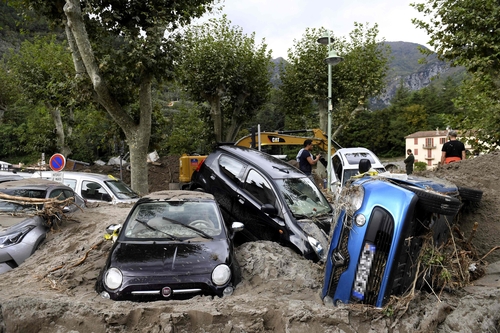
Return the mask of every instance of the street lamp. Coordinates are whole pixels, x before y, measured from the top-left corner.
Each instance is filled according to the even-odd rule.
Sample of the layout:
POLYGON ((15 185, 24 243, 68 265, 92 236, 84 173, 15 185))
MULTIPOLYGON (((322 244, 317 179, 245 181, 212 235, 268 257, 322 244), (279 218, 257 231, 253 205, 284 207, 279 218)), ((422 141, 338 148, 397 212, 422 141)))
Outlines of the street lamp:
POLYGON ((331 190, 331 174, 332 170, 331 163, 332 163, 331 159, 332 123, 332 113, 333 109, 332 102, 332 67, 340 63, 344 59, 338 56, 336 52, 331 48, 331 43, 333 42, 333 38, 330 36, 330 32, 329 30, 324 33, 322 37, 318 38, 317 42, 323 45, 328 45, 328 56, 325 61, 328 65, 328 123, 327 127, 328 133, 327 132, 328 140, 328 146, 327 175, 327 191, 330 192, 331 190))

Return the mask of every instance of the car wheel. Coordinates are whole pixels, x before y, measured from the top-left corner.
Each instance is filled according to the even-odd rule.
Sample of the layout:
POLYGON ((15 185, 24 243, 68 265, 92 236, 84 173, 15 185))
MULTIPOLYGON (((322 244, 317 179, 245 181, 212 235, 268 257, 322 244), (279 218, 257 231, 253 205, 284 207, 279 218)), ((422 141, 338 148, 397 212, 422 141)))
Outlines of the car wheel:
POLYGON ((414 186, 401 184, 400 186, 414 193, 418 196, 418 207, 429 213, 434 213, 446 215, 454 215, 458 213, 461 207, 461 203, 459 199, 446 195, 435 192, 428 191, 414 186))
POLYGON ((475 189, 463 187, 458 187, 459 194, 462 199, 463 200, 467 200, 473 202, 477 202, 481 201, 483 191, 475 189))

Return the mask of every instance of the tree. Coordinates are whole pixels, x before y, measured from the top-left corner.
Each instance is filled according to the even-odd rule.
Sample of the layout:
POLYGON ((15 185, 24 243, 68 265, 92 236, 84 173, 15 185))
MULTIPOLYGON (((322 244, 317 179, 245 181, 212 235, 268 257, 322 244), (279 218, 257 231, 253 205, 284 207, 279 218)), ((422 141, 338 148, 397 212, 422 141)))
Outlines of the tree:
MULTIPOLYGON (((339 127, 345 126, 354 116, 362 110, 370 97, 380 93, 385 85, 384 81, 388 67, 388 61, 389 49, 377 40, 378 30, 377 24, 371 28, 355 22, 355 29, 349 34, 349 41, 345 38, 336 38, 332 44, 333 48, 344 58, 343 62, 333 67, 332 72, 332 103, 335 109, 334 116, 339 127)), ((311 106, 316 102, 319 113, 319 127, 326 131, 327 124, 328 68, 324 61, 328 54, 327 48, 316 41, 323 35, 326 29, 311 29, 307 28, 301 40, 295 42, 294 47, 288 51, 288 64, 282 67, 281 73, 283 101, 289 113, 297 115, 311 113, 311 106)))
POLYGON ((165 0, 151 1, 111 0, 103 2, 96 0, 83 1, 75 0, 58 1, 46 0, 18 0, 13 2, 26 8, 32 8, 49 19, 55 25, 64 26, 78 77, 84 75, 89 77, 98 101, 107 111, 124 132, 130 152, 131 174, 131 187, 142 195, 148 193, 147 155, 151 130, 151 118, 153 106, 152 95, 152 82, 161 83, 172 76, 175 60, 178 54, 178 36, 174 33, 178 27, 189 24, 192 18, 199 17, 211 8, 212 0, 169 1, 165 0))
POLYGON ((74 117, 73 109, 78 99, 82 100, 82 89, 76 90, 76 80, 71 55, 67 50, 67 45, 56 42, 55 35, 37 38, 32 42, 27 40, 22 43, 19 52, 10 51, 6 56, 9 75, 13 77, 22 91, 22 96, 32 105, 43 104, 50 113, 53 120, 57 139, 57 149, 65 156, 69 156, 71 152, 67 139, 72 134, 74 117))
POLYGON ((456 103, 461 110, 461 114, 450 120, 456 128, 473 131, 493 149, 500 144, 498 133, 500 122, 498 115, 498 101, 500 97, 500 35, 498 31, 498 17, 500 17, 500 2, 496 0, 428 0, 423 3, 413 4, 414 8, 425 15, 430 21, 413 19, 413 23, 418 27, 425 30, 430 38, 429 44, 435 51, 440 59, 450 61, 452 66, 464 66, 472 76, 464 82, 461 96, 456 99, 456 103))
POLYGON ((216 141, 221 142, 225 132, 225 141, 234 141, 244 121, 253 116, 267 100, 271 85, 270 81, 272 64, 270 51, 264 41, 260 45, 256 45, 254 33, 250 35, 244 35, 240 27, 232 27, 228 17, 224 16, 219 19, 212 19, 205 23, 188 29, 185 35, 182 59, 179 69, 180 80, 195 101, 208 103, 216 141), (228 130, 224 129, 226 123, 228 130))

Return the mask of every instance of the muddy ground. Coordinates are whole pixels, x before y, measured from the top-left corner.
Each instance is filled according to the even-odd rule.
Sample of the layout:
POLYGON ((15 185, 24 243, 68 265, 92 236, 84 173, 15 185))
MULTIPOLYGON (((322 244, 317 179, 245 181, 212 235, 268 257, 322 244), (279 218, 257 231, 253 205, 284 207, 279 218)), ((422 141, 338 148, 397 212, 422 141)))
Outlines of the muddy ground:
MULTIPOLYGON (((323 278, 323 267, 302 258, 288 249, 269 242, 258 242, 243 244, 237 248, 237 255, 242 267, 243 279, 232 296, 225 298, 198 297, 185 301, 162 301, 145 303, 119 302, 104 299, 95 293, 94 286, 99 270, 103 265, 111 244, 103 239, 104 228, 109 224, 122 222, 131 206, 103 206, 91 208, 78 214, 49 234, 45 244, 20 267, 0 276, 0 333, 21 332, 25 333, 46 332, 70 333, 111 332, 222 332, 226 333, 253 332, 309 332, 496 332, 500 331, 500 251, 495 248, 500 245, 500 153, 493 153, 450 165, 424 175, 445 178, 459 185, 483 190, 482 202, 477 206, 467 210, 460 216, 459 229, 454 231, 457 241, 461 238, 472 241, 467 249, 457 249, 480 273, 474 277, 484 276, 478 280, 471 279, 465 285, 428 292, 415 291, 409 302, 402 300, 389 308, 379 309, 356 306, 328 307, 323 305, 319 296, 323 278), (476 221, 478 225, 476 232, 472 231, 476 221)), ((178 180, 178 157, 165 157, 150 167, 149 177, 150 191, 165 189, 178 180)), ((117 168, 93 166, 91 171, 121 175, 117 168)), ((126 182, 130 176, 126 170, 122 170, 122 177, 126 182)))

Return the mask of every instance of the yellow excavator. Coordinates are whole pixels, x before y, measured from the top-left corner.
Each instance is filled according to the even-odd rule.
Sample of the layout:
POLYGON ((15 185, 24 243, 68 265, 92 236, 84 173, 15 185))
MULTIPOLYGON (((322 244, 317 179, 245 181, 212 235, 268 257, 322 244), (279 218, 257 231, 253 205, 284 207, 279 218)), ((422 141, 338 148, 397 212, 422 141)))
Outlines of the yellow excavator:
MULTIPOLYGON (((286 155, 281 155, 281 148, 284 146, 299 146, 298 151, 303 145, 305 139, 311 139, 314 145, 320 150, 327 153, 328 149, 328 137, 321 129, 305 129, 301 130, 278 131, 270 132, 258 132, 252 131, 252 133, 239 139, 234 145, 252 148, 262 150, 270 154, 284 159, 286 155), (310 134, 308 135, 297 135, 300 133, 310 134)), ((191 155, 183 154, 180 159, 180 165, 179 180, 181 184, 190 182, 192 174, 200 162, 204 160, 207 156, 195 155, 191 155)), ((333 156, 336 150, 342 147, 332 139, 331 144, 331 155, 333 156)))

